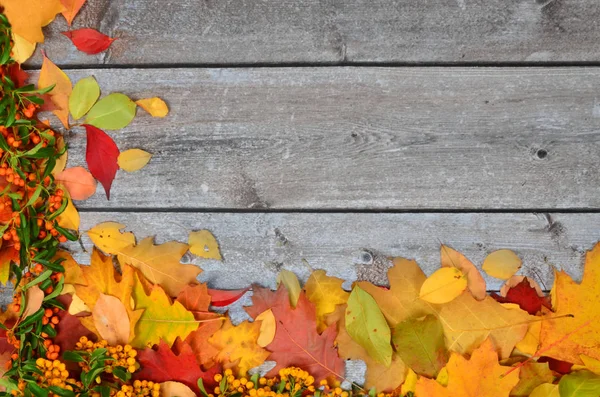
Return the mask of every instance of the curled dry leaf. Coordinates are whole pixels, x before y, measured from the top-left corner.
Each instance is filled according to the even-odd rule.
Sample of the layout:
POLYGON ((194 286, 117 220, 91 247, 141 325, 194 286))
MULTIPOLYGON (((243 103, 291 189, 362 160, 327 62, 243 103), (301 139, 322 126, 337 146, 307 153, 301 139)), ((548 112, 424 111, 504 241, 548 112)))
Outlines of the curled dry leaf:
POLYGON ((145 151, 138 149, 130 149, 120 153, 118 159, 118 164, 120 168, 127 172, 134 172, 139 170, 146 166, 150 160, 152 156, 151 154, 145 151))
POLYGON ((126 344, 129 342, 130 328, 130 323, 127 311, 123 303, 118 298, 100 293, 99 297, 92 312, 94 323, 100 337, 104 339, 112 346, 119 344, 126 344))
POLYGON ((285 270, 281 270, 276 279, 278 284, 283 284, 286 288, 288 292, 291 307, 295 308, 299 298, 301 291, 300 283, 296 275, 292 272, 284 269, 285 270))
POLYGON ((136 104, 146 111, 152 116, 161 118, 166 117, 169 111, 167 104, 160 98, 156 97, 141 99, 135 102, 136 104))
POLYGON ((458 269, 466 276, 468 288, 472 295, 478 300, 482 300, 487 296, 486 283, 481 274, 471 261, 466 258, 463 254, 446 245, 442 245, 440 253, 441 255, 441 267, 454 267, 458 269))
POLYGON ((108 49, 112 43, 117 38, 112 38, 91 28, 81 28, 83 29, 72 30, 61 33, 70 39, 78 50, 91 55, 97 54, 108 49))
POLYGON ((67 169, 55 176, 56 182, 65 186, 73 200, 84 200, 92 196, 96 190, 96 181, 92 174, 82 167, 73 167, 67 169))
POLYGON ((133 233, 129 232, 121 232, 121 229, 125 228, 125 225, 114 222, 103 222, 88 230, 87 233, 90 238, 95 245, 104 252, 108 254, 116 254, 120 252, 125 248, 129 246, 135 245, 135 237, 133 233))
POLYGON ((488 274, 493 277, 506 280, 515 274, 520 268, 522 264, 521 260, 512 250, 502 249, 490 253, 484 260, 482 268, 488 274))
POLYGON ((44 293, 36 284, 25 291, 25 297, 26 305, 21 317, 24 319, 31 315, 35 313, 41 308, 44 297, 44 293))
POLYGON ((459 269, 454 267, 444 267, 434 272, 431 276, 427 278, 421 287, 419 297, 424 301, 436 304, 443 304, 451 301, 460 295, 467 287, 467 279, 459 269))
POLYGON ((190 252, 195 255, 207 259, 223 260, 222 259, 218 243, 212 233, 207 230, 200 230, 189 234, 188 244, 190 245, 190 252))

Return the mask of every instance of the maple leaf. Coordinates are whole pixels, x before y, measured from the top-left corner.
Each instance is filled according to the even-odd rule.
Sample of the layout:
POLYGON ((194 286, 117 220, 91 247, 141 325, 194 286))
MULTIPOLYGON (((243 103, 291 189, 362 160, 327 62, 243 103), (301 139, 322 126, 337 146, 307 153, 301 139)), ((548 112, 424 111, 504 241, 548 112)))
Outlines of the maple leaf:
POLYGON ((161 340, 156 349, 147 348, 139 352, 137 359, 142 369, 134 373, 133 379, 146 380, 156 382, 176 381, 184 384, 189 387, 197 393, 197 395, 201 395, 201 391, 199 390, 197 380, 201 378, 206 388, 211 390, 215 385, 214 376, 221 371, 220 365, 215 365, 205 372, 201 369, 191 348, 184 342, 175 344, 178 346, 177 351, 172 350, 167 343, 161 340))
POLYGON ((326 320, 326 316, 333 312, 337 308, 335 307, 346 303, 350 294, 342 289, 342 285, 344 281, 335 277, 327 276, 325 270, 316 270, 311 273, 304 287, 307 298, 315 305, 317 321, 317 328, 320 333, 327 327, 326 320))
POLYGON ((532 287, 527 279, 523 279, 520 283, 508 290, 505 298, 495 293, 490 294, 495 300, 501 303, 511 303, 518 304, 521 309, 532 315, 537 314, 541 309, 544 306, 551 310, 551 306, 548 298, 539 296, 536 290, 532 287))
POLYGON ((435 380, 422 377, 417 381, 415 396, 432 397, 463 397, 481 396, 508 397, 512 388, 519 382, 519 369, 506 374, 511 368, 499 365, 497 351, 490 339, 486 339, 481 346, 476 349, 468 360, 457 353, 452 353, 447 365, 448 379, 447 388, 441 385, 435 380))
POLYGON ((120 153, 115 141, 103 131, 91 125, 84 124, 87 134, 86 157, 86 162, 91 173, 104 187, 107 199, 110 199, 110 192, 112 183, 119 167, 117 161, 120 153))
MULTIPOLYGON (((122 273, 120 275, 114 267, 112 257, 103 255, 94 247, 91 257, 91 262, 90 266, 82 266, 83 277, 86 281, 86 285, 75 285, 75 290, 78 297, 82 299, 92 312, 101 294, 110 295, 119 299, 126 309, 130 324, 130 341, 135 337, 135 327, 142 313, 142 310, 133 310, 131 307, 132 291, 134 284, 134 269, 128 266, 121 266, 122 273)), ((81 318, 82 323, 89 329, 98 334, 92 316, 81 318)))
POLYGON ((13 32, 19 35, 31 43, 44 42, 44 36, 42 32, 42 28, 52 22, 57 14, 65 10, 60 0, 28 0, 26 4, 21 0, 0 0, 0 5, 4 8, 3 12, 8 19, 12 27, 13 32))
POLYGON ((102 52, 108 49, 112 43, 117 38, 112 38, 93 29, 89 28, 81 28, 83 29, 71 30, 66 32, 62 32, 62 34, 69 38, 73 43, 77 49, 87 54, 92 55, 102 52))
POLYGON ((564 271, 555 271, 555 280, 551 292, 552 303, 555 313, 553 317, 542 322, 540 341, 540 349, 546 356, 576 364, 583 364, 579 355, 584 355, 600 360, 600 329, 599 312, 597 306, 600 293, 600 242, 591 250, 586 253, 584 272, 581 284, 574 282, 564 271), (569 335, 566 339, 564 335, 569 335))
POLYGON ((268 377, 278 373, 279 369, 290 366, 297 366, 311 373, 317 382, 326 378, 334 376, 339 379, 343 379, 341 375, 344 371, 344 362, 339 358, 334 345, 336 334, 335 326, 331 326, 319 335, 316 328, 316 318, 314 305, 308 301, 304 293, 300 294, 296 308, 292 309, 286 288, 281 285, 276 292, 260 287, 254 287, 253 292, 253 305, 245 309, 254 318, 270 308, 277 322, 276 332, 274 340, 267 346, 267 350, 271 352, 270 359, 276 361, 276 366, 269 372, 268 377))
POLYGON ((43 61, 38 80, 38 88, 43 89, 54 85, 54 87, 48 94, 56 107, 52 112, 57 116, 65 128, 69 129, 69 114, 68 105, 69 97, 72 91, 72 85, 69 77, 43 54, 43 61))
POLYGON ((150 345, 157 344, 161 340, 166 341, 169 345, 173 344, 177 337, 185 338, 193 331, 197 329, 199 324, 195 319, 193 314, 177 301, 173 302, 166 294, 163 288, 157 285, 152 286, 148 295, 144 290, 143 284, 139 281, 139 275, 136 274, 136 281, 133 287, 133 296, 136 309, 143 309, 143 313, 140 317, 136 327, 135 337, 131 342, 132 346, 140 348, 150 345))
POLYGON ((158 245, 154 245, 152 236, 143 240, 137 245, 124 248, 118 252, 118 258, 120 263, 130 265, 140 270, 145 277, 152 283, 161 285, 170 296, 175 297, 189 284, 197 284, 196 278, 201 271, 200 267, 180 263, 182 257, 189 248, 187 244, 172 241, 158 245))
POLYGON ((245 376, 249 369, 259 366, 268 358, 269 352, 258 345, 257 342, 260 332, 260 322, 252 322, 245 321, 234 327, 228 317, 220 329, 208 341, 219 351, 216 357, 217 361, 221 363, 233 363, 240 376, 245 376))

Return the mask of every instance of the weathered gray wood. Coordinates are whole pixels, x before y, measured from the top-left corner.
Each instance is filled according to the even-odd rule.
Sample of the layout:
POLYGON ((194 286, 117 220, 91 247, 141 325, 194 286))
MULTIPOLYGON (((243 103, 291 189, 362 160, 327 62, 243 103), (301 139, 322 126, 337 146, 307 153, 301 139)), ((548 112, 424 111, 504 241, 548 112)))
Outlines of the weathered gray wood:
MULTIPOLYGON (((166 2, 158 0, 89 0, 75 22, 74 27, 93 27, 118 39, 107 53, 96 56, 89 56, 76 51, 60 33, 68 28, 61 17, 46 30, 48 43, 45 47, 50 56, 62 65, 127 64, 207 64, 305 62, 331 63, 348 62, 575 62, 600 61, 600 31, 597 27, 600 11, 597 0, 268 0, 181 0, 166 2)), ((41 59, 38 54, 31 64, 39 66, 41 59)))
MULTIPOLYGON (((358 214, 192 213, 90 213, 82 214, 81 230, 85 231, 101 221, 117 221, 123 223, 140 238, 155 234, 157 242, 176 240, 186 242, 189 231, 207 228, 213 232, 220 244, 224 262, 199 259, 187 254, 185 258, 205 269, 200 277, 213 287, 230 289, 246 287, 252 283, 274 286, 276 275, 280 269, 290 269, 305 281, 310 272, 310 267, 326 269, 329 274, 351 281, 359 277, 381 281, 385 271, 384 255, 401 256, 415 259, 428 274, 439 268, 439 244, 443 242, 461 251, 479 267, 490 251, 502 248, 512 249, 524 260, 521 273, 532 277, 549 289, 552 284, 552 265, 562 267, 577 279, 582 275, 582 254, 600 239, 600 214, 530 214, 526 213, 488 214, 358 214)), ((88 253, 83 253, 79 243, 70 243, 76 259, 87 264, 92 244, 85 233, 81 239, 88 253)), ((488 278, 488 289, 497 289, 502 281, 488 278)))
MULTIPOLYGON (((153 119, 141 110, 134 123, 123 131, 111 132, 121 150, 139 147, 155 154, 148 167, 130 175, 120 170, 114 183, 110 202, 100 193, 79 205, 83 208, 143 208, 332 209, 503 209, 600 208, 600 68, 344 68, 190 69, 171 70, 83 70, 70 72, 74 81, 89 74, 95 75, 105 93, 123 90, 135 98, 159 95, 168 101, 172 113, 165 119, 153 119)), ((84 164, 85 136, 79 126, 69 136, 71 165, 84 164)))

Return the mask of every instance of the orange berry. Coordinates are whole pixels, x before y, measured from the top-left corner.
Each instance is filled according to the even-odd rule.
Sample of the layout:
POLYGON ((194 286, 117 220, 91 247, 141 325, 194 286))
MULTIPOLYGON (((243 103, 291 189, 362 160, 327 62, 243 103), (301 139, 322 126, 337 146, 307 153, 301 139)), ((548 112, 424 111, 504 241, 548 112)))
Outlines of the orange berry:
POLYGON ((62 243, 64 243, 68 241, 68 240, 64 235, 60 235, 62 236, 59 236, 58 241, 62 243))

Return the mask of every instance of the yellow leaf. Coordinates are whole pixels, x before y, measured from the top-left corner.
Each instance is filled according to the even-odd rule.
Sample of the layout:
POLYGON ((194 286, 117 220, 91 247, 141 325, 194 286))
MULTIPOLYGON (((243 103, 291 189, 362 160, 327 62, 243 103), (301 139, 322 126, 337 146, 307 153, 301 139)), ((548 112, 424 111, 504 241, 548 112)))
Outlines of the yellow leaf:
POLYGON ((436 378, 436 382, 445 387, 448 385, 449 378, 448 371, 447 367, 445 367, 441 369, 436 378))
POLYGON ((325 270, 315 270, 309 277, 304 287, 308 299, 315 305, 317 321, 318 332, 324 331, 327 326, 326 321, 326 316, 334 311, 337 305, 345 304, 350 294, 342 289, 343 280, 335 277, 327 276, 325 270))
POLYGON ((132 347, 141 348, 159 343, 162 338, 167 344, 172 345, 177 337, 184 339, 192 332, 198 328, 199 322, 195 320, 194 315, 189 311, 180 303, 176 301, 174 303, 166 294, 164 289, 157 285, 152 287, 149 294, 146 293, 142 284, 139 280, 140 275, 136 275, 136 282, 134 283, 133 294, 136 309, 143 309, 143 313, 140 318, 136 326, 135 338, 131 341, 132 347))
POLYGON ((466 397, 479 396, 508 397, 512 388, 519 382, 519 369, 506 374, 511 368, 498 365, 498 356, 495 348, 490 340, 486 340, 479 348, 475 350, 468 360, 453 351, 447 366, 448 374, 448 387, 441 386, 437 381, 422 377, 417 381, 415 396, 440 397, 466 397))
POLYGON ((169 296, 176 297, 187 285, 197 283, 196 278, 201 271, 198 266, 180 263, 182 256, 188 251, 189 245, 173 241, 158 245, 154 245, 152 236, 141 241, 138 245, 126 247, 118 252, 118 260, 121 265, 128 264, 138 269, 151 283, 161 285, 169 296))
POLYGON ((446 245, 442 245, 440 250, 441 256, 441 267, 454 267, 458 269, 466 276, 468 288, 472 295, 479 300, 483 300, 487 295, 486 284, 481 274, 471 261, 466 258, 463 254, 446 245))
POLYGON ((521 352, 532 356, 536 354, 538 350, 541 328, 541 322, 537 321, 529 324, 527 332, 524 338, 515 345, 515 348, 521 352))
POLYGON ((31 57, 36 47, 36 43, 32 43, 25 39, 21 36, 17 34, 13 33, 13 43, 12 56, 15 61, 19 63, 23 63, 31 57))
POLYGON ((70 197, 68 197, 68 192, 66 189, 62 189, 67 193, 65 193, 67 200, 67 205, 62 213, 57 217, 58 225, 64 228, 78 231, 80 223, 80 218, 79 214, 70 197))
POLYGON ((285 286, 288 293, 290 304, 292 308, 296 307, 301 291, 300 283, 296 275, 292 272, 284 269, 277 275, 277 283, 285 286))
POLYGON ((190 252, 195 255, 207 259, 223 260, 222 259, 218 243, 212 233, 207 230, 199 230, 201 231, 191 232, 189 236, 188 243, 190 246, 190 252))
POLYGON ((67 251, 59 250, 56 255, 55 259, 59 258, 63 260, 61 263, 65 270, 64 273, 64 281, 65 285, 70 284, 79 284, 86 285, 86 283, 83 272, 80 266, 72 257, 67 251))
POLYGON ((86 232, 95 245, 104 252, 108 254, 115 254, 121 251, 125 248, 135 244, 135 237, 133 233, 129 232, 124 233, 119 230, 125 228, 125 225, 113 222, 105 222, 97 225, 86 232))
POLYGON ((142 108, 152 116, 161 118, 166 116, 169 111, 167 104, 161 99, 157 97, 151 97, 153 98, 140 99, 135 103, 142 108))
POLYGON ((582 354, 600 361, 600 350, 597 343, 600 339, 600 321, 598 321, 598 309, 597 304, 600 293, 600 242, 592 250, 587 252, 585 262, 583 278, 580 284, 573 281, 569 275, 563 271, 555 271, 555 280, 551 293, 554 312, 552 319, 548 319, 542 322, 540 341, 540 348, 546 356, 576 364, 584 364, 580 357, 582 354))
POLYGON ((416 389, 416 384, 418 379, 417 375, 413 370, 409 368, 404 382, 401 387, 401 395, 403 396, 409 393, 410 392, 414 393, 416 389))
POLYGON ((69 129, 69 110, 68 103, 69 97, 72 91, 72 85, 68 76, 45 56, 43 61, 38 80, 38 88, 42 89, 54 85, 54 87, 49 93, 52 101, 57 108, 53 112, 59 119, 65 128, 69 129))
POLYGON ((553 384, 549 383, 544 384, 540 385, 533 390, 529 396, 530 397, 560 397, 559 389, 558 385, 553 384))
MULTIPOLYGON (((55 166, 52 171, 52 175, 56 176, 65 170, 68 158, 68 150, 65 150, 63 154, 56 160, 55 166)), ((65 143, 63 135, 58 135, 56 138, 56 147, 58 152, 62 151, 65 147, 65 143)))
POLYGON ((145 151, 138 149, 130 149, 120 153, 118 157, 118 164, 120 168, 128 172, 134 172, 139 170, 146 166, 150 160, 152 156, 151 154, 145 151))
POLYGON ((70 305, 69 306, 68 313, 72 315, 77 315, 83 313, 91 313, 92 311, 79 296, 75 293, 73 293, 72 296, 72 301, 70 305))
POLYGON ((440 304, 450 302, 462 293, 467 287, 467 280, 459 269, 452 267, 444 267, 434 272, 431 276, 426 279, 421 288, 419 296, 421 299, 431 303, 440 304))
POLYGON ((160 395, 163 397, 197 397, 196 393, 183 383, 170 381, 160 383, 160 395))
POLYGON ((0 5, 4 7, 4 13, 7 17, 12 27, 12 31, 31 43, 44 42, 44 36, 42 32, 42 28, 52 22, 57 14, 65 10, 60 0, 27 0, 26 4, 21 0, 0 0, 0 5))
POLYGON ((271 309, 268 309, 256 317, 255 321, 261 321, 259 338, 258 336, 257 343, 261 347, 265 347, 270 344, 273 340, 275 336, 276 330, 276 321, 273 313, 271 309))
POLYGON ((95 326, 98 331, 101 338, 107 341, 109 345, 113 346, 119 344, 123 345, 129 343, 130 328, 130 324, 126 308, 122 302, 118 298, 101 293, 92 312, 92 314, 95 326))
POLYGON ((521 260, 512 250, 502 249, 493 252, 488 255, 484 261, 482 268, 488 274, 493 277, 505 280, 509 279, 512 276, 519 270, 522 264, 521 260))
POLYGON ((240 376, 244 376, 249 369, 259 366, 266 360, 270 353, 257 344, 260 333, 260 324, 256 322, 251 323, 247 321, 242 322, 237 326, 233 326, 229 318, 226 318, 221 329, 209 338, 209 343, 216 347, 220 351, 216 358, 218 362, 225 363, 236 363, 235 366, 238 370, 240 376))
MULTIPOLYGON (((577 368, 580 369, 586 369, 592 372, 597 375, 600 375, 600 360, 595 359, 591 357, 584 355, 580 355, 580 358, 583 363, 583 368, 577 368)), ((572 369, 575 370, 575 367, 572 369)))

